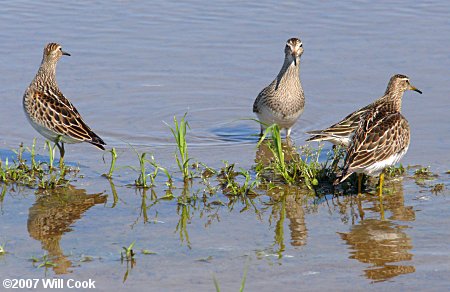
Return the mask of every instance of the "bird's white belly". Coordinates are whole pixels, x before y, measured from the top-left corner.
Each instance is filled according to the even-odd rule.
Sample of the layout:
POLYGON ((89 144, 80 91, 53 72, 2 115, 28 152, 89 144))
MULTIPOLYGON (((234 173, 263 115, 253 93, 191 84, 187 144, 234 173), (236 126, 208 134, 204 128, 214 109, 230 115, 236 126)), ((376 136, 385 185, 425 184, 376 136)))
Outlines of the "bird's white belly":
POLYGON ((258 113, 256 113, 257 117, 258 117, 259 121, 269 126, 275 123, 276 124, 282 129, 288 129, 292 127, 298 119, 301 114, 302 114, 303 110, 298 112, 293 115, 285 117, 272 111, 270 108, 266 107, 262 107, 258 113))
POLYGON ((362 173, 369 175, 374 175, 374 176, 378 175, 386 168, 394 165, 400 161, 402 157, 407 153, 408 147, 403 150, 403 151, 396 154, 384 160, 375 163, 370 166, 363 169, 356 170, 355 172, 362 173))
MULTIPOLYGON (((57 138, 61 135, 33 121, 29 116, 27 112, 26 115, 32 127, 44 137, 49 140, 56 143, 57 138)), ((68 144, 79 143, 83 141, 76 139, 70 137, 66 135, 62 135, 61 137, 61 141, 68 144)))

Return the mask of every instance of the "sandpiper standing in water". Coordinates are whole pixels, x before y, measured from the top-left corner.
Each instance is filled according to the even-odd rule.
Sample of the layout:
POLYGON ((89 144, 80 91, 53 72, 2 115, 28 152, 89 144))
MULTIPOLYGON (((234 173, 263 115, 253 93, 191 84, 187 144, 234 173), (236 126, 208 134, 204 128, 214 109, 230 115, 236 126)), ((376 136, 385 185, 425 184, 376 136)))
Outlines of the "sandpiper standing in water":
POLYGON ((261 91, 255 100, 253 106, 253 111, 257 116, 261 124, 261 136, 266 127, 275 123, 282 129, 286 129, 286 139, 290 136, 291 130, 293 126, 303 112, 305 103, 304 93, 302 87, 299 76, 300 58, 303 52, 303 46, 301 40, 297 38, 292 38, 287 41, 285 48, 285 57, 283 65, 275 80, 261 91))
POLYGON ((73 143, 88 142, 103 150, 105 142, 88 127, 76 109, 72 104, 60 91, 56 81, 56 65, 58 61, 63 55, 70 56, 70 54, 63 51, 60 45, 56 43, 49 43, 44 48, 42 61, 38 71, 35 77, 25 92, 23 98, 23 107, 28 120, 35 130, 36 130, 47 139, 55 143, 60 151, 60 164, 64 157, 64 143, 73 143))
POLYGON ((353 135, 360 122, 361 117, 379 106, 384 107, 391 111, 392 111, 398 108, 401 109, 401 101, 404 91, 409 89, 422 93, 413 86, 409 87, 405 86, 405 80, 406 76, 400 74, 396 74, 391 77, 384 95, 372 103, 348 115, 342 120, 323 130, 310 131, 306 133, 314 136, 306 140, 309 141, 328 141, 335 145, 348 147, 351 141, 353 135))
POLYGON ((410 84, 410 80, 407 76, 399 74, 392 77, 385 97, 389 102, 383 102, 368 109, 361 116, 355 131, 351 136, 349 147, 345 160, 342 174, 336 179, 335 184, 339 184, 347 178, 353 173, 358 173, 358 194, 361 194, 361 182, 362 174, 371 175, 380 175, 379 182, 379 196, 382 197, 382 189, 384 178, 383 170, 388 167, 396 164, 407 152, 410 142, 410 128, 408 122, 401 113, 401 109, 403 93, 407 90, 413 90, 422 93, 422 92, 410 84))

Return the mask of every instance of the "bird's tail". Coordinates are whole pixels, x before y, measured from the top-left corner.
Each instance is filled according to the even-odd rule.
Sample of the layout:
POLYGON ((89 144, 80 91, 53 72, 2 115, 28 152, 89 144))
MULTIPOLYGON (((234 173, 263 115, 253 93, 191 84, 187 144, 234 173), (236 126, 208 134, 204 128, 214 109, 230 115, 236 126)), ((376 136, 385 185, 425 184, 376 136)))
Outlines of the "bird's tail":
POLYGON ((91 139, 90 141, 86 141, 88 142, 100 149, 103 150, 105 150, 104 145, 106 145, 106 144, 103 140, 103 139, 99 137, 99 136, 92 132, 91 139))

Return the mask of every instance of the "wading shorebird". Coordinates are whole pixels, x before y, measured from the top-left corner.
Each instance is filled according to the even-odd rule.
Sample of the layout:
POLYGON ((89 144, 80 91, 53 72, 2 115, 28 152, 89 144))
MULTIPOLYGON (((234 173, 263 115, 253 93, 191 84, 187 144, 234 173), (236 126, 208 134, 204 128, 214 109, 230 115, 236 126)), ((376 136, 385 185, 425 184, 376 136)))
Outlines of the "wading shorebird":
POLYGON ((401 108, 401 101, 404 91, 409 90, 413 90, 422 93, 413 86, 405 87, 405 80, 406 76, 400 74, 396 74, 391 77, 385 92, 384 95, 372 103, 348 115, 342 120, 323 130, 316 130, 307 132, 307 134, 314 135, 305 141, 327 141, 337 146, 341 146, 348 147, 350 143, 352 136, 359 124, 361 117, 378 107, 384 107, 391 111, 395 110, 397 107, 401 108))
POLYGON ((67 98, 60 91, 56 81, 56 66, 58 61, 63 55, 70 56, 70 54, 63 51, 60 45, 56 43, 49 43, 44 47, 42 62, 36 75, 31 83, 26 90, 23 97, 23 107, 28 120, 34 129, 47 139, 55 143, 60 152, 60 163, 62 162, 65 154, 64 143, 73 143, 88 142, 103 150, 105 142, 88 127, 77 110, 67 98))
POLYGON ((261 124, 261 130, 260 134, 262 135, 266 127, 275 123, 282 129, 286 129, 286 138, 289 138, 293 126, 303 112, 305 103, 305 98, 299 76, 300 62, 300 58, 303 53, 303 46, 301 40, 297 38, 292 38, 287 41, 285 48, 285 56, 283 65, 275 80, 261 91, 255 100, 253 106, 253 110, 261 124))
POLYGON ((353 173, 358 173, 358 194, 361 194, 361 184, 362 174, 373 176, 379 175, 379 196, 382 197, 382 189, 384 178, 383 170, 388 167, 396 164, 407 152, 410 142, 410 128, 408 122, 401 113, 401 109, 403 93, 407 90, 414 90, 421 94, 422 92, 410 84, 409 77, 399 74, 392 77, 389 83, 387 94, 383 97, 391 102, 380 103, 366 110, 362 115, 353 135, 351 133, 349 148, 345 159, 343 172, 336 180, 334 184, 339 184, 347 178, 353 173))

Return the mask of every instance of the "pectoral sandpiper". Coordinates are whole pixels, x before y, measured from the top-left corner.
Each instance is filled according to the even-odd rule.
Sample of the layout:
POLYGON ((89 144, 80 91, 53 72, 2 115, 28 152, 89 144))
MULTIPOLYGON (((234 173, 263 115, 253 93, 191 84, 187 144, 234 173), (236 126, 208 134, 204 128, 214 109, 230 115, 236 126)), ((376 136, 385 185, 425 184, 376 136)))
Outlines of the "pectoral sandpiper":
POLYGON ((398 108, 399 112, 401 108, 401 99, 405 90, 414 90, 420 92, 415 88, 411 86, 408 87, 405 81, 406 76, 398 74, 391 77, 384 95, 372 103, 348 115, 342 120, 326 129, 306 132, 308 134, 315 135, 306 140, 309 141, 328 141, 336 145, 348 147, 351 141, 353 135, 360 122, 361 117, 377 108, 381 106, 390 111, 394 111, 398 108))
POLYGON ((383 170, 387 167, 394 165, 406 154, 410 143, 410 128, 408 122, 401 113, 401 108, 403 93, 407 90, 412 90, 422 93, 422 92, 410 84, 409 78, 404 75, 395 75, 391 80, 388 87, 387 93, 383 98, 392 102, 381 102, 366 109, 364 114, 360 115, 360 120, 355 130, 354 134, 351 135, 349 148, 345 159, 343 173, 336 179, 335 184, 339 184, 347 178, 353 173, 358 173, 358 194, 361 194, 361 182, 362 174, 371 175, 380 175, 379 184, 379 196, 382 197, 382 189, 384 178, 383 170))
POLYGON ((253 111, 257 116, 261 124, 261 135, 266 127, 276 123, 282 129, 286 129, 286 137, 289 138, 292 127, 303 112, 305 101, 304 94, 299 76, 300 58, 303 52, 303 46, 301 40, 297 38, 292 38, 287 41, 285 48, 285 57, 283 65, 275 80, 261 91, 255 100, 253 106, 253 111))
POLYGON ((56 81, 56 65, 58 61, 63 55, 70 56, 67 52, 64 52, 59 44, 55 43, 48 43, 44 49, 42 62, 38 71, 35 77, 25 92, 23 98, 23 108, 31 126, 47 139, 55 143, 59 149, 61 162, 64 156, 64 143, 71 143, 88 142, 103 150, 105 142, 90 129, 83 120, 77 110, 67 98, 60 91, 56 81))

